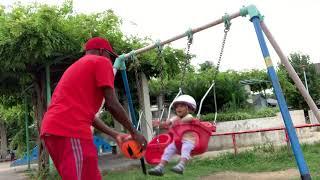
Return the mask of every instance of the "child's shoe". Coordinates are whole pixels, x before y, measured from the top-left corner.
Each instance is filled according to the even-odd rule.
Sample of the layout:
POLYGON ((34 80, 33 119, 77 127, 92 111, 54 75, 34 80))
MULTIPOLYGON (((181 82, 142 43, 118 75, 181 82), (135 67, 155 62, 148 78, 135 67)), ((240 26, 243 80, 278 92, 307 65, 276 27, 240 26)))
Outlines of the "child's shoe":
POLYGON ((158 165, 158 166, 155 167, 149 170, 148 172, 150 175, 159 176, 163 176, 164 174, 164 167, 158 165))
POLYGON ((185 168, 183 164, 180 163, 175 166, 171 168, 171 172, 172 171, 178 174, 183 174, 184 168, 185 168))

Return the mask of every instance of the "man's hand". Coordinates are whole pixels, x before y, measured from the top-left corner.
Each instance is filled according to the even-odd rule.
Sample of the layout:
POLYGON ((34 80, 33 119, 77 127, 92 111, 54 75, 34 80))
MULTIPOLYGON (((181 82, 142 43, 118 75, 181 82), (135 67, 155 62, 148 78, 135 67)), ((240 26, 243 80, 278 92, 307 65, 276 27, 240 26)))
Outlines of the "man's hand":
POLYGON ((142 147, 145 151, 147 145, 147 141, 143 135, 137 132, 135 132, 131 134, 132 138, 138 142, 142 147))
POLYGON ((119 133, 117 134, 115 139, 118 145, 120 145, 124 142, 128 135, 127 134, 119 133))
MULTIPOLYGON (((143 135, 139 134, 141 133, 135 132, 132 134, 131 135, 132 139, 133 139, 139 143, 143 149, 146 149, 147 142, 143 135)), ((116 141, 120 146, 127 138, 131 138, 130 137, 128 134, 118 133, 115 139, 116 139, 116 141)))

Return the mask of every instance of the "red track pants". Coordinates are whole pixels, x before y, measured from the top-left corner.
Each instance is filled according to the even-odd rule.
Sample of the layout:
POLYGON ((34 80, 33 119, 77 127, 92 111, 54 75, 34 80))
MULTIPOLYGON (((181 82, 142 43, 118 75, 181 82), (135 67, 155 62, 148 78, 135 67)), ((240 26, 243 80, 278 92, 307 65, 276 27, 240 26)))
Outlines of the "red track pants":
POLYGON ((101 176, 100 172, 98 168, 98 162, 97 151, 94 145, 92 140, 89 140, 74 138, 50 135, 44 135, 43 138, 46 147, 54 163, 54 164, 63 180, 101 180, 101 176))

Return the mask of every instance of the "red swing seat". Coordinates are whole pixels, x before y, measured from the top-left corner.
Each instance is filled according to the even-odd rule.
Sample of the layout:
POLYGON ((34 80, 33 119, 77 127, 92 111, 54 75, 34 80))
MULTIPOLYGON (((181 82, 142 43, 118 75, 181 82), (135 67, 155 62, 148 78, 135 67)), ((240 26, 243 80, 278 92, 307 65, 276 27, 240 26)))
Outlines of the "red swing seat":
POLYGON ((196 145, 191 154, 192 155, 198 155, 203 153, 207 151, 208 147, 208 143, 211 136, 211 133, 216 131, 216 126, 209 122, 202 122, 198 119, 194 118, 194 119, 188 122, 175 122, 170 129, 168 133, 158 135, 149 142, 146 149, 145 158, 148 164, 156 164, 160 163, 162 154, 167 146, 174 140, 176 146, 179 151, 182 145, 181 139, 184 133, 189 132, 194 132, 196 139, 196 145))
POLYGON ((145 154, 145 158, 147 163, 150 164, 155 165, 160 163, 162 155, 163 154, 165 149, 172 141, 172 137, 167 133, 163 134, 161 134, 155 137, 148 143, 145 154))

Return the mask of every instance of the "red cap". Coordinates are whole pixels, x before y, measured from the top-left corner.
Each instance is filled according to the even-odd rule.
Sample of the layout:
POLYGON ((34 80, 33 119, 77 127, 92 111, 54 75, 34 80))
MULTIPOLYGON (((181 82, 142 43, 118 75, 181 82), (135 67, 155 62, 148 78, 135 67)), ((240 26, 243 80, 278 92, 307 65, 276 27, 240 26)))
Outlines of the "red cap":
POLYGON ((111 45, 108 40, 105 39, 100 37, 94 37, 90 39, 86 42, 85 47, 85 51, 89 50, 98 49, 102 49, 107 50, 113 57, 114 55, 114 59, 115 58, 119 56, 115 53, 114 52, 111 45))

